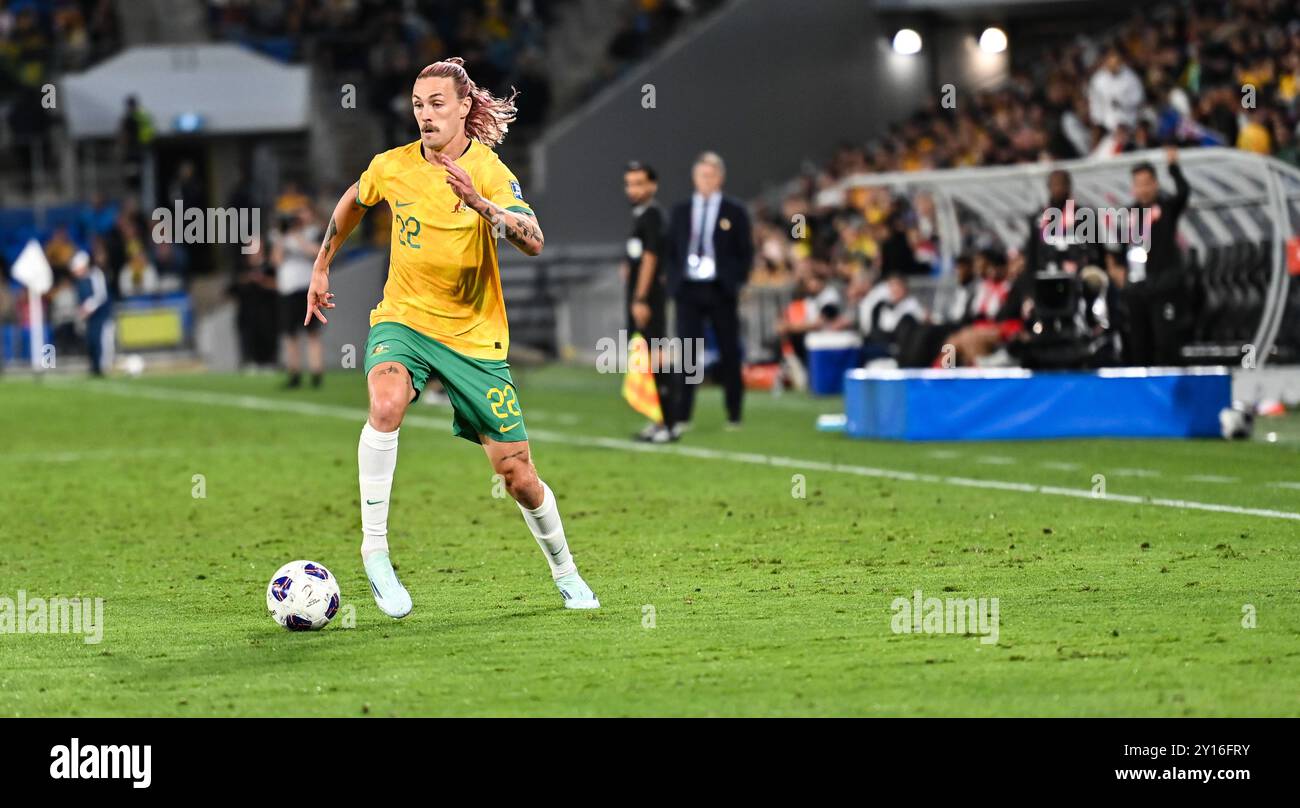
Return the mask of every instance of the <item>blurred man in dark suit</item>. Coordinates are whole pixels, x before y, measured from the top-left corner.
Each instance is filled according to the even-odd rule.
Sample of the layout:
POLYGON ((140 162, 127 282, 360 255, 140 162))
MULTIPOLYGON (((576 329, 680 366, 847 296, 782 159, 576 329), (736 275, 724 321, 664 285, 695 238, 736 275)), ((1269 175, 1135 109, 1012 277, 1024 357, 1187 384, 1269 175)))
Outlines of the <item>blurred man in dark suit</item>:
MULTIPOLYGON (((751 224, 745 205, 722 194, 726 166, 717 154, 707 151, 698 157, 691 172, 695 193, 672 209, 668 238, 667 293, 676 301, 677 331, 687 358, 693 355, 685 343, 704 337, 706 323, 711 325, 717 341, 729 429, 741 425, 743 392, 741 373, 738 297, 747 280, 754 258, 751 224)), ((675 412, 678 422, 674 431, 679 435, 692 418, 695 385, 679 385, 679 400, 675 412)))

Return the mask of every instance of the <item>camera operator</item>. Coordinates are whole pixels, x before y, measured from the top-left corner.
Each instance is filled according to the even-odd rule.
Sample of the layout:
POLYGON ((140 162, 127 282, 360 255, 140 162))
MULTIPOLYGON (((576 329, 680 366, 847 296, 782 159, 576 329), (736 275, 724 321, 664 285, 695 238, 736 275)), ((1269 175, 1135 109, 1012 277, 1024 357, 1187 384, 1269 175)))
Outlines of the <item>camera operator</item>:
POLYGON ((1030 233, 1024 250, 1026 283, 1031 285, 1033 276, 1041 272, 1062 272, 1076 275, 1082 267, 1102 264, 1102 252, 1097 238, 1080 240, 1075 234, 1075 224, 1081 217, 1082 208, 1072 198, 1072 178, 1068 171, 1057 169, 1049 174, 1047 182, 1049 200, 1047 206, 1031 219, 1030 233))
POLYGON ((1070 173, 1057 169, 1048 176, 1049 205, 1031 222, 1031 231, 1025 247, 1026 270, 1016 280, 1007 299, 1008 316, 1020 312, 1025 328, 1008 347, 1026 368, 1068 368, 1091 367, 1116 363, 1120 352, 1116 318, 1120 315, 1118 291, 1104 270, 1105 259, 1098 219, 1091 210, 1085 211, 1073 201, 1070 173), (1094 227, 1075 227, 1086 219, 1091 219, 1094 227))

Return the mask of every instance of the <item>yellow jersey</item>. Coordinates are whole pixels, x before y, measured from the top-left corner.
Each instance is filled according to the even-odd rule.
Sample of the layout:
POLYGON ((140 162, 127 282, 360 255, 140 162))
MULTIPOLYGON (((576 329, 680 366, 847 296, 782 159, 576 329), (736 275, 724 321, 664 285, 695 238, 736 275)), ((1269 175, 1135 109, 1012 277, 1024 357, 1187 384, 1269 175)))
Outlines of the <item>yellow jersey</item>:
MULTIPOLYGON (((491 223, 463 204, 446 183, 446 170, 423 159, 420 140, 375 156, 358 181, 357 200, 365 208, 386 200, 393 213, 389 274, 381 300, 370 316, 371 326, 381 322, 399 322, 471 358, 490 360, 505 360, 508 350, 508 327, 500 280, 496 244, 491 223)), ((467 151, 454 161, 469 174, 479 195, 505 209, 533 214, 524 200, 517 180, 492 149, 472 139, 467 151)))

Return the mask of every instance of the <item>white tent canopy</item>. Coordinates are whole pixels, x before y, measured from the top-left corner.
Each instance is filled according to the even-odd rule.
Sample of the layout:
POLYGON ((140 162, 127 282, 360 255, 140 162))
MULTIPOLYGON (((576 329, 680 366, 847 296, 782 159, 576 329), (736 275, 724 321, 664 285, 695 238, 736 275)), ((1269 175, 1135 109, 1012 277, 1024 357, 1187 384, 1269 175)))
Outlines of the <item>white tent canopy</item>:
POLYGON ((125 112, 125 100, 133 94, 153 119, 158 136, 188 131, 216 134, 296 130, 307 128, 310 96, 310 75, 307 67, 287 65, 236 45, 226 44, 162 45, 134 47, 82 73, 68 76, 59 86, 58 105, 65 110, 71 134, 76 138, 113 136, 125 112), (185 117, 198 122, 198 130, 177 129, 177 120, 185 117))

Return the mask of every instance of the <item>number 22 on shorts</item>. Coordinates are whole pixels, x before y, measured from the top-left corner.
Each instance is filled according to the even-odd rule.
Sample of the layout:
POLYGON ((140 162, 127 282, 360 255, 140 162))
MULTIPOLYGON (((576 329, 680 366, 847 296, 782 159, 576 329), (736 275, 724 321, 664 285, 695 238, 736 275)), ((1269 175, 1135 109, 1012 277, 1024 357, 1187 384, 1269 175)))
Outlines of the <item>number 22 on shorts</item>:
POLYGON ((494 415, 503 421, 510 417, 518 417, 522 415, 513 386, 507 385, 503 388, 491 388, 487 391, 486 396, 491 404, 491 408, 494 415), (502 407, 506 408, 503 413, 502 407))

